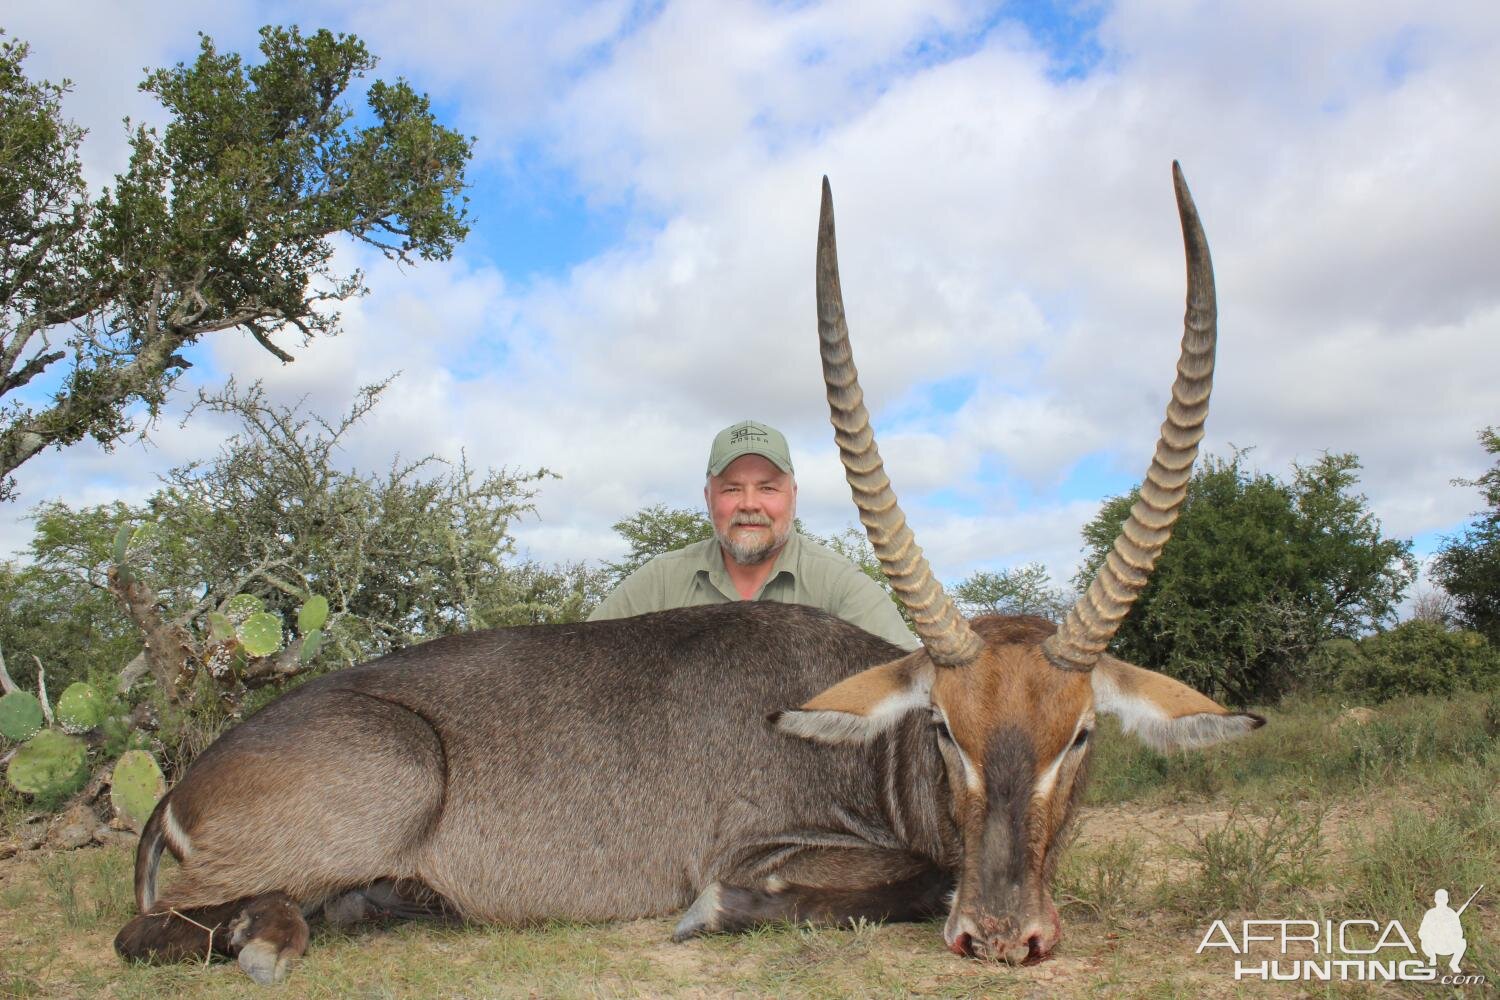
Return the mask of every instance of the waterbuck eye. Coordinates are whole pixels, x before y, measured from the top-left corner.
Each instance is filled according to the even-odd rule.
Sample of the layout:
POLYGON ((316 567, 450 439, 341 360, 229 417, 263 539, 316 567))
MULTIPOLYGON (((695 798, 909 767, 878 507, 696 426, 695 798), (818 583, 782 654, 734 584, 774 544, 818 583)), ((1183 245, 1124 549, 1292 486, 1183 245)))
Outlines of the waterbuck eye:
POLYGON ((1080 731, 1071 746, 1071 749, 1080 749, 1087 743, 1091 730, 1086 728, 1080 731))

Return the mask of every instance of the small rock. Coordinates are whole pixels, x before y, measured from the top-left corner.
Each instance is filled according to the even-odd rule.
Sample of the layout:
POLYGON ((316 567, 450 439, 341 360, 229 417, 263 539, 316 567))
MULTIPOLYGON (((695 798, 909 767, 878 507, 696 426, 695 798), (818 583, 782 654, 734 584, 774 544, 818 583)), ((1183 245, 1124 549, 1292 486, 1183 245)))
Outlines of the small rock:
POLYGON ((33 850, 39 847, 45 841, 47 836, 48 824, 45 818, 30 818, 17 829, 17 841, 22 850, 33 850))
POLYGON ((99 824, 93 832, 93 841, 105 846, 122 845, 130 845, 136 842, 136 835, 127 829, 123 830, 114 828, 110 825, 99 824))
POLYGON ((1378 717, 1378 713, 1372 709, 1364 707, 1351 707, 1343 711, 1336 719, 1334 725, 1336 729, 1352 725, 1359 726, 1364 726, 1378 717))
POLYGON ((76 804, 66 811, 53 822, 46 838, 49 845, 62 849, 76 849, 92 842, 98 821, 90 809, 81 804, 76 804))

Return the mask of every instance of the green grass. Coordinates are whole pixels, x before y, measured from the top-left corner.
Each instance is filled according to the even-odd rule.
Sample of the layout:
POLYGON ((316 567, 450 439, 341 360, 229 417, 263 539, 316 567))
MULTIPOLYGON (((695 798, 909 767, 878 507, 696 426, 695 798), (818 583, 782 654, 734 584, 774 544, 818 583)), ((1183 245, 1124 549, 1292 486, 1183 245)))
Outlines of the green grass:
POLYGON ((1240 740, 1204 750, 1161 755, 1122 733, 1106 719, 1091 762, 1091 781, 1084 801, 1093 805, 1131 801, 1171 802, 1204 797, 1253 797, 1269 803, 1286 798, 1319 798, 1360 793, 1402 780, 1419 779, 1448 764, 1482 761, 1493 770, 1500 725, 1500 692, 1445 698, 1433 696, 1400 699, 1380 706, 1373 721, 1363 725, 1339 718, 1345 705, 1329 697, 1259 711, 1269 720, 1264 728, 1240 740))
POLYGON ((1098 845, 1073 844, 1063 856, 1054 878, 1053 889, 1055 902, 1065 917, 1082 916, 1113 926, 1140 909, 1141 899, 1143 842, 1138 838, 1128 837, 1098 845))
POLYGON ((1327 881, 1326 852, 1321 831, 1323 812, 1316 808, 1300 808, 1283 802, 1267 812, 1255 813, 1242 803, 1236 803, 1222 824, 1196 831, 1190 842, 1179 849, 1186 864, 1187 877, 1163 884, 1160 899, 1169 910, 1188 918, 1234 911, 1267 913, 1273 905, 1308 900, 1310 891, 1327 881))

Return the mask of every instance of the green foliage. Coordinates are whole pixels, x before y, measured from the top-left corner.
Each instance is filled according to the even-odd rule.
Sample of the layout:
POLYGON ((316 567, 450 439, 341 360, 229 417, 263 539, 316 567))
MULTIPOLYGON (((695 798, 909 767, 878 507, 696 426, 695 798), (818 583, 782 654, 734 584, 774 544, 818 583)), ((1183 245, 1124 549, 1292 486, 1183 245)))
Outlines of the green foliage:
MULTIPOLYGON (((1494 795, 1496 773, 1493 768, 1462 771, 1432 783, 1427 791, 1437 794, 1439 807, 1430 811, 1400 806, 1371 835, 1353 841, 1340 909, 1352 916, 1378 915, 1402 919, 1411 928, 1432 904, 1432 892, 1439 887, 1452 891, 1451 905, 1458 908, 1473 889, 1490 882, 1500 857, 1500 803, 1494 795)), ((1484 934, 1472 934, 1466 970, 1472 961, 1481 968, 1493 967, 1484 934)), ((1485 910, 1487 888, 1473 905, 1485 910)), ((1481 927, 1485 918, 1475 913, 1481 927)))
POLYGON ((704 511, 668 507, 663 503, 641 509, 635 514, 614 524, 612 528, 630 544, 630 552, 622 562, 606 564, 611 588, 656 556, 714 536, 712 522, 704 511))
POLYGON ((89 435, 108 445, 130 431, 135 410, 154 416, 172 384, 189 363, 178 351, 213 333, 239 328, 283 361, 292 358, 270 338, 289 329, 305 337, 338 330, 338 315, 326 306, 363 292, 362 275, 334 273, 332 235, 344 233, 399 261, 446 259, 467 232, 462 194, 470 141, 435 121, 428 100, 402 81, 370 83, 362 125, 342 97, 376 65, 363 43, 352 36, 269 27, 261 31, 259 63, 249 65, 203 36, 197 60, 148 74, 142 86, 165 110, 165 128, 134 127, 130 164, 98 198, 90 197, 80 167, 81 130, 61 116, 61 98, 68 86, 28 80, 22 68, 26 46, 7 41, 0 50, 0 146, 6 158, 0 189, 0 395, 11 396, 0 414, 0 477, 48 446, 65 446, 89 435), (58 389, 12 396, 45 371, 58 389))
POLYGON ((1174 801, 1184 798, 1235 796, 1278 802, 1289 798, 1343 795, 1355 790, 1376 790, 1402 780, 1425 781, 1429 773, 1445 767, 1481 772, 1500 735, 1500 694, 1499 690, 1453 698, 1430 696, 1402 698, 1385 703, 1363 725, 1345 713, 1345 703, 1331 697, 1285 700, 1282 708, 1258 707, 1268 720, 1266 728, 1242 739, 1191 753, 1162 754, 1121 733, 1113 719, 1103 719, 1090 762, 1090 775, 1085 801, 1092 804, 1145 800, 1174 801))
POLYGON ((11 741, 23 741, 33 737, 45 724, 44 713, 37 697, 25 691, 17 690, 6 693, 0 700, 0 735, 11 741))
MULTIPOLYGON (((1239 451, 1229 461, 1207 457, 1193 475, 1172 540, 1164 550, 1150 580, 1116 636, 1111 650, 1126 660, 1172 675, 1211 695, 1238 705, 1274 699, 1294 685, 1306 655, 1326 639, 1357 636, 1389 620, 1416 571, 1408 541, 1385 538, 1364 497, 1354 491, 1358 461, 1351 455, 1327 455, 1309 466, 1295 466, 1291 483, 1248 470, 1239 451)), ((1096 572, 1134 501, 1134 494, 1109 500, 1084 530, 1087 557, 1076 582, 1084 587, 1096 572)))
POLYGON ((107 706, 105 700, 92 685, 84 681, 79 681, 69 685, 58 699, 55 712, 56 719, 65 731, 72 733, 82 733, 94 728, 104 720, 107 706))
POLYGON ((462 630, 534 620, 562 620, 588 602, 573 599, 563 577, 583 584, 577 572, 512 565, 511 522, 531 510, 535 485, 549 473, 476 472, 429 457, 376 474, 346 470, 336 458, 342 436, 377 403, 386 385, 367 387, 344 418, 332 423, 268 403, 258 386, 243 391, 231 383, 222 393, 202 398, 200 405, 237 417, 242 425, 213 460, 172 470, 144 507, 73 509, 59 502, 40 508, 32 548, 37 565, 106 587, 111 553, 109 543, 122 520, 154 525, 148 539, 132 548, 131 565, 157 596, 165 618, 183 621, 194 635, 220 638, 258 612, 274 615, 286 629, 301 616, 312 592, 325 596, 330 608, 322 627, 321 663, 354 662, 423 639, 462 630))
POLYGON ((18 791, 54 803, 80 789, 88 778, 88 759, 86 746, 80 738, 45 728, 20 747, 7 768, 7 778, 10 785, 18 791))
POLYGON ((1479 433, 1481 443, 1487 453, 1496 457, 1495 465, 1476 480, 1456 480, 1455 485, 1480 487, 1489 509, 1477 513, 1473 524, 1458 536, 1446 539, 1438 551, 1433 566, 1433 576, 1454 600, 1458 623, 1482 634, 1493 644, 1500 646, 1500 430, 1490 426, 1479 433))
MULTIPOLYGON (((49 690, 60 691, 73 681, 87 679, 91 670, 102 664, 118 670, 142 648, 139 636, 106 589, 92 584, 81 572, 55 565, 25 565, 0 563, 0 648, 5 651, 10 672, 19 686, 36 691, 36 661, 44 663, 49 690)), ((105 532, 98 551, 106 554, 114 528, 115 507, 95 508, 106 515, 98 519, 88 518, 78 525, 80 548, 93 548, 85 539, 97 528, 105 532)))
POLYGON ((40 871, 42 882, 62 913, 66 926, 90 930, 114 925, 134 914, 132 859, 126 854, 115 851, 77 851, 58 853, 44 862, 40 871))
POLYGON ((166 789, 165 779, 154 758, 143 750, 136 749, 125 752, 116 763, 112 772, 110 797, 115 813, 129 823, 135 831, 141 830, 166 789))
POLYGON ((1200 914, 1221 913, 1227 910, 1257 911, 1288 895, 1321 883, 1325 877, 1323 862, 1325 853, 1321 832, 1322 812, 1316 809, 1303 810, 1284 803, 1276 805, 1268 815, 1251 818, 1240 804, 1217 826, 1195 832, 1184 853, 1195 874, 1187 884, 1172 886, 1168 891, 1177 908, 1200 914))
POLYGON ((1073 603, 1070 596, 1052 584, 1046 568, 1040 563, 1030 563, 1014 569, 998 571, 978 571, 952 588, 952 597, 966 615, 997 614, 1014 614, 1037 615, 1059 623, 1073 603))
POLYGON ((1064 852, 1053 883, 1054 898, 1063 910, 1081 910, 1094 919, 1114 923, 1137 907, 1142 871, 1142 843, 1137 839, 1128 837, 1096 845, 1075 843, 1064 852))
POLYGON ((1477 632, 1451 631, 1436 622, 1412 620, 1386 631, 1356 641, 1334 640, 1319 648, 1309 662, 1310 672, 1343 690, 1375 702, 1383 702, 1399 696, 1427 694, 1450 695, 1466 690, 1483 690, 1500 686, 1500 652, 1477 632))

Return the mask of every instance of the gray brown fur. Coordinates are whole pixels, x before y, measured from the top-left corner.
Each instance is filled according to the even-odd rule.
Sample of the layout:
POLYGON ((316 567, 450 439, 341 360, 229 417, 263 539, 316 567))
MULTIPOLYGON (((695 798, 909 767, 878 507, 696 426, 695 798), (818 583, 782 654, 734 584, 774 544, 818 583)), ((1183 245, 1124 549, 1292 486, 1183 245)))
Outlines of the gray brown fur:
MULTIPOLYGON (((137 883, 143 910, 184 912, 281 892, 308 911, 351 890, 392 879, 425 886, 463 919, 510 923, 643 917, 678 911, 713 882, 759 891, 773 874, 799 886, 793 913, 827 911, 805 891, 827 886, 845 891, 909 880, 919 898, 904 909, 878 893, 860 904, 872 910, 929 914, 933 889, 957 863, 957 838, 947 810, 946 778, 923 712, 867 746, 822 746, 775 732, 767 714, 800 704, 846 676, 904 655, 903 651, 823 612, 801 606, 745 602, 593 623, 478 632, 439 639, 310 682, 266 707, 211 745, 156 809, 137 853, 137 883), (161 843, 180 858, 181 872, 158 900, 149 898, 161 843), (168 809, 185 845, 162 832, 168 809)), ((137 927, 117 943, 128 957, 151 957, 150 936, 137 927)))

